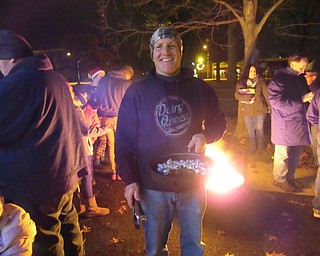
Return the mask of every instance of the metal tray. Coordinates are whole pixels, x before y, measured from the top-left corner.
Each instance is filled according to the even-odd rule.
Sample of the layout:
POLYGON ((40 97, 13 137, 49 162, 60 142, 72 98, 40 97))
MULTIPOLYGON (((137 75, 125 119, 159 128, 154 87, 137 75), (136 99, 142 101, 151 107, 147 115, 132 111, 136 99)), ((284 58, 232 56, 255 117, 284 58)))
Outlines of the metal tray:
POLYGON ((164 175, 163 173, 158 172, 157 168, 157 164, 166 162, 168 159, 177 160, 195 160, 199 159, 202 163, 206 163, 210 166, 214 165, 214 161, 210 158, 202 154, 190 153, 175 153, 173 154, 167 155, 153 160, 150 164, 150 168, 152 169, 151 176, 154 182, 163 187, 166 191, 173 192, 186 190, 205 185, 207 175, 205 175, 191 171, 186 168, 182 167, 179 171, 173 171, 168 174, 164 175))

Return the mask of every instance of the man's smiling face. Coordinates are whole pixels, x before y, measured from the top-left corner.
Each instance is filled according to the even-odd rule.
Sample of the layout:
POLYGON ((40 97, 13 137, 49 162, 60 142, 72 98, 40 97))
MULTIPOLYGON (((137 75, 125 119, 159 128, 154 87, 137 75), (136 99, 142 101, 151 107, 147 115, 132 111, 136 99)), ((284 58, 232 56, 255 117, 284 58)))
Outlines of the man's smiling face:
POLYGON ((165 76, 173 76, 178 75, 180 71, 182 55, 180 46, 178 44, 175 40, 168 38, 162 38, 164 39, 160 39, 155 43, 154 47, 153 56, 153 61, 155 65, 156 71, 159 74, 165 76))

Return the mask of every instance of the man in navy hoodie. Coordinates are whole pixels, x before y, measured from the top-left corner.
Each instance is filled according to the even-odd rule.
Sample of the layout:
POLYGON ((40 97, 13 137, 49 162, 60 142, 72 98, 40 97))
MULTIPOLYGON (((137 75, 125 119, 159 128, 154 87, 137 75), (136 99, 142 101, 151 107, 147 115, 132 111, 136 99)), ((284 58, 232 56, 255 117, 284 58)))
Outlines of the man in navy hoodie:
POLYGON ((192 182, 185 183, 170 187, 164 182, 160 182, 152 175, 151 162, 160 157, 171 154, 192 151, 199 153, 203 152, 206 144, 215 142, 222 137, 226 129, 226 119, 220 108, 217 97, 213 89, 203 81, 194 77, 191 69, 181 68, 182 51, 183 47, 181 37, 175 30, 168 27, 161 27, 155 31, 150 40, 150 46, 151 54, 155 67, 144 80, 135 83, 129 87, 123 99, 119 112, 118 123, 116 135, 116 154, 117 170, 125 184, 125 196, 129 206, 133 206, 134 200, 139 201, 146 216, 144 223, 146 239, 146 255, 168 255, 167 242, 175 212, 179 222, 181 233, 180 237, 181 255, 188 256, 194 256, 203 255, 205 246, 202 240, 202 222, 206 207, 206 192, 204 184, 195 178, 192 182))
POLYGON ((37 229, 37 233, 33 247, 34 255, 46 256, 55 255, 84 255, 83 241, 79 225, 77 212, 72 202, 73 194, 77 185, 78 177, 78 171, 85 166, 84 150, 78 121, 67 85, 63 78, 53 70, 50 60, 44 55, 34 55, 31 46, 23 37, 9 30, 0 30, 0 70, 4 76, 0 81, 0 193, 7 200, 24 208, 35 222, 37 229))

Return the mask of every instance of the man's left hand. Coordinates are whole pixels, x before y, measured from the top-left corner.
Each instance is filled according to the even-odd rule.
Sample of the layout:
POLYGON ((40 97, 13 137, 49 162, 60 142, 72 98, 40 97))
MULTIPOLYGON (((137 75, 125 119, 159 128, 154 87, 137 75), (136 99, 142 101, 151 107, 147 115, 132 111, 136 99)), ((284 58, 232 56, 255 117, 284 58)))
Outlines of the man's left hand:
POLYGON ((192 149, 194 146, 194 152, 197 153, 202 153, 204 151, 206 143, 206 139, 204 135, 201 133, 200 133, 193 135, 192 138, 189 143, 187 147, 189 153, 192 149))

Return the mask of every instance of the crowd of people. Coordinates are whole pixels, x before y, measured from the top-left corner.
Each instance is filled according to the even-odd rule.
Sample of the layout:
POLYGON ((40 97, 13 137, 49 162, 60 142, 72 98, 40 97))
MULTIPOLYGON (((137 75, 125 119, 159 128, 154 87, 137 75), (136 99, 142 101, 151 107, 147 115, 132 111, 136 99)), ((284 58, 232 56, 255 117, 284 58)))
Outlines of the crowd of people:
MULTIPOLYGON (((98 67, 90 71, 91 84, 77 84, 72 86, 53 69, 50 59, 44 54, 34 55, 31 45, 19 34, 8 30, 0 30, 0 70, 4 77, 0 81, 0 105, 2 109, 0 116, 0 195, 5 199, 0 201, 1 240, 0 245, 1 255, 59 255, 86 255, 79 223, 79 214, 89 218, 108 215, 110 211, 107 207, 99 207, 93 192, 94 178, 94 166, 108 163, 112 172, 111 179, 124 181, 124 193, 128 206, 132 208, 138 203, 145 216, 143 223, 146 241, 146 255, 169 255, 167 245, 173 221, 176 217, 180 227, 180 244, 181 254, 187 256, 203 255, 205 248, 202 238, 202 225, 207 203, 206 189, 203 179, 195 178, 178 186, 171 186, 154 176, 151 163, 166 156, 178 154, 202 156, 206 145, 220 140, 226 131, 227 122, 214 89, 201 79, 193 77, 193 70, 181 66, 183 54, 183 44, 180 34, 170 27, 159 27, 150 37, 150 52, 154 66, 143 80, 132 83, 134 71, 130 65, 107 73, 98 67), (80 206, 77 210, 74 202, 74 195, 79 196, 80 206), (9 232, 13 226, 21 227, 17 233, 9 232)), ((274 185, 287 192, 295 192, 303 188, 303 184, 294 178, 303 146, 314 144, 319 153, 313 155, 320 161, 320 140, 319 123, 320 96, 318 71, 305 55, 295 53, 288 57, 288 67, 277 71, 268 85, 260 75, 258 66, 250 64, 245 68, 235 88, 235 97, 239 102, 247 130, 249 155, 265 149, 264 123, 267 115, 271 113, 271 140, 274 145, 273 167, 274 185)), ((314 216, 320 218, 320 171, 318 170, 315 185, 316 196, 313 201, 314 216)))
MULTIPOLYGON (((304 184, 295 178, 295 173, 298 166, 303 147, 307 145, 311 145, 314 161, 318 165, 320 151, 317 152, 320 137, 319 128, 319 107, 318 102, 320 83, 318 78, 319 66, 317 59, 309 62, 307 56, 297 52, 292 54, 288 58, 288 67, 277 69, 272 79, 267 85, 259 75, 258 68, 250 63, 243 73, 236 87, 235 96, 239 101, 240 109, 243 113, 247 131, 248 142, 249 146, 248 153, 251 154, 264 148, 263 142, 264 132, 264 122, 266 114, 270 112, 271 118, 271 141, 274 146, 273 165, 273 185, 286 192, 297 192, 304 188, 304 184), (258 142, 256 147, 256 137, 258 142)), ((318 170, 316 178, 315 187, 316 195, 313 201, 314 213, 314 217, 320 218, 320 175, 318 170)))

